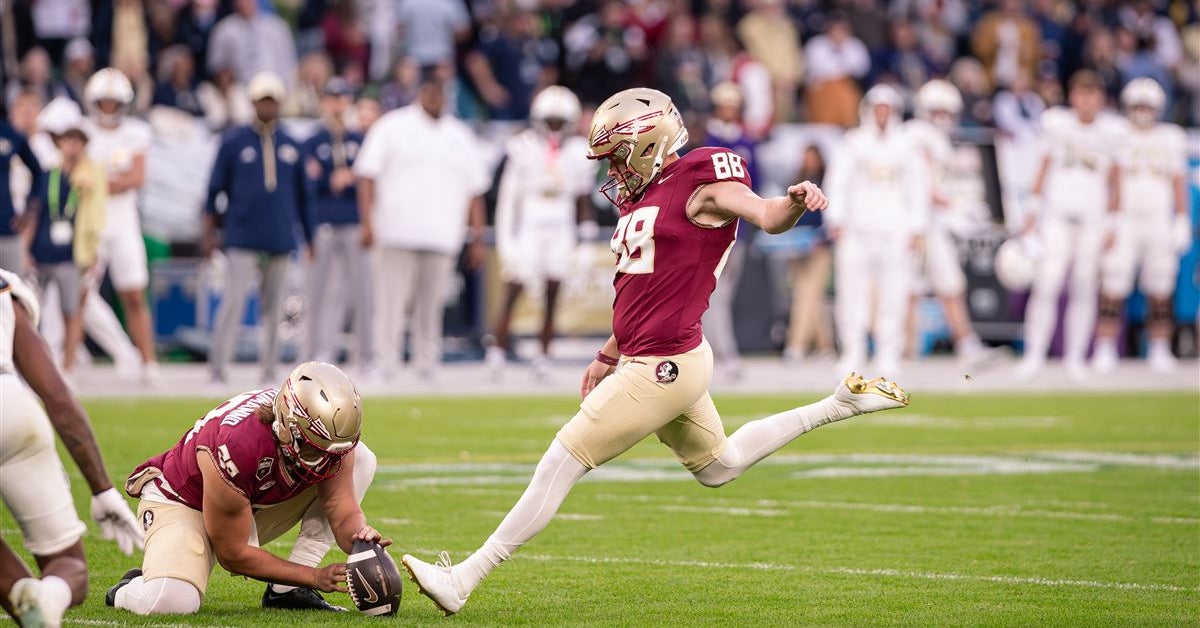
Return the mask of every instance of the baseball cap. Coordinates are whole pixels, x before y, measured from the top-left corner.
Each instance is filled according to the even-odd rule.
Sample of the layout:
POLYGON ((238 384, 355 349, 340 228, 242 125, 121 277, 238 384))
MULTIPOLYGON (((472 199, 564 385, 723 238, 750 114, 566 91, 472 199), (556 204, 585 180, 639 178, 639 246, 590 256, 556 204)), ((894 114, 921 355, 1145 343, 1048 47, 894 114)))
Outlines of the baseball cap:
POLYGON ((354 90, 350 84, 343 78, 335 76, 327 80, 324 86, 323 93, 329 96, 354 96, 354 90))
POLYGON ((282 80, 279 76, 272 72, 260 72, 253 77, 249 83, 247 89, 247 94, 252 102, 256 102, 260 100, 271 98, 277 101, 282 101, 286 95, 286 89, 282 80))
POLYGON ((38 128, 52 135, 62 135, 70 131, 77 131, 85 135, 82 112, 78 104, 69 98, 65 97, 57 97, 45 106, 39 114, 37 120, 38 128))

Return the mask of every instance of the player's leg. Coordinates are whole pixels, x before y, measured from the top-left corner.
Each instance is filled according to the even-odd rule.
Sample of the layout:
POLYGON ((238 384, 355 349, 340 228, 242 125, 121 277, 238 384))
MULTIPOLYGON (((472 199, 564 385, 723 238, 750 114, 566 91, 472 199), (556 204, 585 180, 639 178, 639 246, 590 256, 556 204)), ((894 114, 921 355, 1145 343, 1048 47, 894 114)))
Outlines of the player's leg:
POLYGON ((550 353, 550 348, 555 336, 557 310, 561 288, 561 280, 557 278, 551 278, 546 281, 545 287, 543 323, 540 336, 540 347, 542 356, 548 357, 550 353))
POLYGON ((312 264, 307 265, 308 279, 308 298, 305 310, 307 317, 308 359, 330 362, 333 352, 330 331, 333 325, 327 324, 332 310, 329 296, 333 291, 333 281, 354 280, 345 273, 336 272, 338 253, 335 249, 333 241, 333 228, 329 225, 322 225, 317 228, 314 240, 315 256, 312 264))
POLYGON ((144 378, 149 379, 156 377, 156 357, 150 310, 146 302, 145 291, 149 280, 147 255, 139 224, 122 224, 114 236, 114 246, 109 248, 109 274, 122 305, 129 336, 140 355, 144 378))
POLYGON ((523 291, 523 284, 519 281, 510 280, 505 283, 505 294, 499 315, 493 329, 495 344, 487 349, 486 360, 488 366, 497 376, 507 361, 507 354, 512 348, 510 332, 512 315, 518 300, 523 291))
POLYGON ((415 288, 415 301, 413 305, 412 345, 413 365, 422 376, 432 377, 440 366, 441 360, 441 347, 444 318, 444 295, 453 275, 456 258, 450 255, 434 252, 418 252, 418 272, 415 288))
POLYGON ((223 294, 217 311, 209 362, 210 373, 214 381, 224 382, 227 374, 226 370, 232 358, 240 330, 249 288, 257 269, 257 254, 252 251, 232 248, 225 251, 227 267, 223 294))
POLYGON ((340 248, 344 251, 344 255, 349 284, 349 300, 353 315, 353 330, 358 347, 355 357, 359 365, 371 364, 375 358, 373 315, 372 268, 367 254, 361 247, 361 232, 358 224, 342 226, 336 232, 340 248))
POLYGON ((283 303, 286 289, 289 258, 287 254, 269 255, 263 265, 262 274, 262 283, 260 291, 261 305, 260 310, 262 314, 260 322, 265 334, 265 342, 262 346, 259 358, 261 369, 261 381, 266 385, 273 385, 277 379, 275 371, 279 361, 279 330, 283 317, 283 303))
MULTIPOLYGON (((76 364, 77 353, 83 343, 83 311, 91 299, 87 299, 81 284, 79 269, 71 262, 56 265, 55 273, 59 276, 58 284, 64 320, 63 369, 71 372, 76 364)), ((94 299, 100 299, 97 294, 94 299)))
POLYGON ((1018 370, 1018 376, 1024 378, 1032 377, 1044 366, 1055 326, 1058 303, 1071 259, 1070 248, 1070 234, 1063 221, 1051 216, 1046 218, 1040 229, 1043 253, 1038 272, 1033 281, 1025 314, 1024 337, 1024 355, 1018 370))
POLYGON ((118 583, 109 589, 106 596, 106 604, 140 615, 171 614, 192 614, 199 610, 212 568, 216 561, 204 525, 202 513, 182 505, 143 501, 139 504, 138 515, 145 529, 145 550, 141 569, 128 570, 118 583))
POLYGON ((429 564, 405 554, 403 562, 422 592, 429 597, 447 614, 458 612, 474 589, 491 571, 542 530, 550 521, 575 483, 589 471, 626 451, 691 406, 707 389, 712 374, 712 353, 706 341, 694 350, 669 358, 632 358, 597 386, 582 402, 580 411, 562 428, 541 459, 526 490, 489 539, 462 564, 451 567, 448 554, 443 553, 438 564, 429 564))
POLYGON ((1074 262, 1071 269, 1070 294, 1064 325, 1064 362, 1069 377, 1077 380, 1086 377, 1087 371, 1085 359, 1095 328, 1097 309, 1100 258, 1104 247, 1105 231, 1103 227, 1087 224, 1077 227, 1074 245, 1074 262))
MULTIPOLYGON (((335 544, 336 540, 320 501, 314 498, 305 506, 290 510, 282 505, 262 512, 255 518, 259 541, 264 544, 276 538, 300 522, 300 532, 288 557, 290 562, 312 567, 318 566, 335 544)), ((263 596, 262 605, 268 608, 337 610, 345 610, 329 604, 314 590, 287 585, 269 584, 263 596)), ((377 465, 376 455, 361 441, 354 450, 353 475, 353 485, 356 502, 361 503, 373 480, 377 465)))
POLYGON ((374 257, 374 316, 375 336, 379 343, 377 354, 381 373, 389 375, 402 364, 410 294, 415 280, 416 273, 414 252, 395 248, 378 247, 374 257))
POLYGON ((880 242, 878 251, 883 257, 881 265, 875 270, 877 302, 876 313, 876 341, 877 347, 875 359, 876 370, 882 374, 894 377, 900 368, 900 360, 903 350, 910 303, 913 270, 908 258, 911 253, 907 236, 890 236, 880 242))
POLYGON ((870 262, 867 249, 858 234, 845 232, 836 245, 834 270, 835 286, 835 315, 841 351, 838 367, 840 371, 860 371, 865 367, 867 359, 867 335, 869 328, 869 311, 871 299, 870 262))
POLYGON ((1119 359, 1117 343, 1125 300, 1132 291, 1138 262, 1135 243, 1131 237, 1133 225, 1123 221, 1116 231, 1114 245, 1104 253, 1101 261, 1100 294, 1092 366, 1097 372, 1104 373, 1113 370, 1119 359))
POLYGON ((0 538, 0 608, 13 617, 17 616, 10 598, 14 583, 26 578, 33 578, 32 574, 22 560, 12 550, 2 538, 0 538))
POLYGON ((1171 247, 1157 246, 1148 243, 1144 250, 1140 285, 1147 296, 1149 304, 1147 327, 1149 337, 1147 355, 1147 360, 1151 368, 1160 372, 1171 372, 1176 366, 1176 360, 1171 349, 1171 338, 1174 326, 1172 300, 1177 279, 1179 259, 1171 247))

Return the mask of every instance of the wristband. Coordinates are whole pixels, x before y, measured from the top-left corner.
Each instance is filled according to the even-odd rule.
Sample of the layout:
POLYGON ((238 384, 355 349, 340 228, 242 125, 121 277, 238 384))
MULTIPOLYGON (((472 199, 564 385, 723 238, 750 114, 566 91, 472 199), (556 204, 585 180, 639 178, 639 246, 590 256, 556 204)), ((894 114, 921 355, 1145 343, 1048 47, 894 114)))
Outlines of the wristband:
POLYGON ((597 351, 596 357, 596 361, 609 366, 615 367, 619 365, 619 359, 611 357, 601 351, 597 351))

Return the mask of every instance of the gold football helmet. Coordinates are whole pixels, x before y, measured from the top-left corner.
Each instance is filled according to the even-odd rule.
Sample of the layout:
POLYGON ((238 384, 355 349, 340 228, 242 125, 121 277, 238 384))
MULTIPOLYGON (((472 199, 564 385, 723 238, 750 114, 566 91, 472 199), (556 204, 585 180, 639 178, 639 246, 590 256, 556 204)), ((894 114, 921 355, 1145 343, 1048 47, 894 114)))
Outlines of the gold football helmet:
POLYGON ((599 105, 593 117, 589 133, 589 158, 594 160, 609 159, 623 166, 613 179, 602 187, 601 192, 615 204, 635 198, 659 175, 666 157, 681 149, 688 142, 688 134, 679 112, 667 94, 648 88, 633 88, 616 93, 599 105))
POLYGON ((299 477, 312 481, 320 481, 335 476, 340 468, 341 459, 355 448, 361 436, 362 416, 361 399, 356 388, 346 374, 331 364, 320 362, 307 362, 296 367, 280 388, 274 402, 275 417, 272 428, 279 442, 285 460, 299 477))

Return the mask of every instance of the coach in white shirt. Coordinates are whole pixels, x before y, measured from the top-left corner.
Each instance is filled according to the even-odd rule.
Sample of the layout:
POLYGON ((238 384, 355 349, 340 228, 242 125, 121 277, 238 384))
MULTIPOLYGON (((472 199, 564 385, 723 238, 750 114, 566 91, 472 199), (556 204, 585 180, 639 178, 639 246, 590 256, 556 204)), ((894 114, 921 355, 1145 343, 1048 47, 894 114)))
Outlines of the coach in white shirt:
POLYGON ((426 71, 416 103, 387 113, 368 131, 353 168, 359 180, 358 191, 364 247, 375 247, 375 332, 381 369, 387 374, 401 363, 408 308, 412 308, 411 350, 412 364, 422 377, 431 377, 440 362, 444 298, 464 241, 468 246, 468 263, 474 268, 483 263, 482 235, 484 220, 483 194, 492 183, 484 155, 471 130, 455 116, 443 113, 446 98, 440 76, 426 71))

